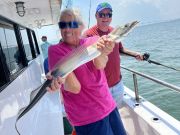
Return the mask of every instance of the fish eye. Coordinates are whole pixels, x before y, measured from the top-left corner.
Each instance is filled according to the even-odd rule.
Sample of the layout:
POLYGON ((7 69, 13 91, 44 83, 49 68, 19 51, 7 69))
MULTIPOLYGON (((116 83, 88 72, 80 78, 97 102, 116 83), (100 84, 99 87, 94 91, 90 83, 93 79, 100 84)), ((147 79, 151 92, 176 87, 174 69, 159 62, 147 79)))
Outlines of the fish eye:
POLYGON ((125 27, 128 27, 128 24, 126 24, 125 27))

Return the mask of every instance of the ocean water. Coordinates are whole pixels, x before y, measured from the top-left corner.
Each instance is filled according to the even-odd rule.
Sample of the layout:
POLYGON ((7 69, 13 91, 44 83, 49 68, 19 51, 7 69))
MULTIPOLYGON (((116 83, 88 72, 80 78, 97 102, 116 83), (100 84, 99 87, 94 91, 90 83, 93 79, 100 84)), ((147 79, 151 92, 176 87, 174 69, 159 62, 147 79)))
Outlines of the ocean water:
MULTIPOLYGON (((180 19, 178 20, 148 25, 142 26, 140 25, 131 32, 122 42, 125 47, 131 50, 137 51, 142 53, 146 52, 150 54, 150 59, 165 65, 180 69, 180 19)), ((138 76, 138 86, 140 95, 157 106, 177 119, 180 120, 180 93, 174 91, 159 84, 157 84, 151 81, 138 76)), ((151 64, 146 61, 138 62, 134 58, 126 56, 121 56, 121 65, 125 66, 125 67, 133 69, 139 72, 142 72, 146 74, 156 78, 180 87, 180 72, 170 69, 164 67, 159 65, 151 64)), ((132 74, 126 70, 122 69, 123 81, 125 85, 132 89, 133 89, 133 83, 132 74)))

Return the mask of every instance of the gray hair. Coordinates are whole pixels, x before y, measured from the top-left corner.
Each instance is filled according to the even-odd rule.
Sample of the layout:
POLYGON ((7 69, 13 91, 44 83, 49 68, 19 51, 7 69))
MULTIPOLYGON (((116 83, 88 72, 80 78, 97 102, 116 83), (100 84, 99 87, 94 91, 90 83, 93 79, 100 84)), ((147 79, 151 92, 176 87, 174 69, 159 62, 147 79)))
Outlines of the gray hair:
POLYGON ((79 10, 77 9, 71 8, 67 8, 69 9, 63 9, 65 10, 61 11, 60 19, 59 19, 61 22, 62 17, 66 15, 72 16, 75 20, 73 21, 76 21, 80 24, 78 25, 82 25, 84 27, 85 26, 83 20, 82 21, 82 16, 79 10))

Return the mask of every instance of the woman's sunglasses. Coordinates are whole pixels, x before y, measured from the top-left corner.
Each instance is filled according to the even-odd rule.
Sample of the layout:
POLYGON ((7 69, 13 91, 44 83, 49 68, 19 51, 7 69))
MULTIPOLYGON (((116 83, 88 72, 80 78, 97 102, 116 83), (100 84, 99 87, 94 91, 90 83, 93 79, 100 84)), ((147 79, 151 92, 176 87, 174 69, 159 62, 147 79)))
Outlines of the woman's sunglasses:
POLYGON ((105 13, 107 14, 103 13, 99 13, 99 17, 102 18, 106 18, 104 17, 111 18, 112 17, 112 13, 105 13))
POLYGON ((78 28, 79 26, 78 22, 74 21, 70 21, 72 22, 59 22, 58 24, 60 29, 71 28, 78 28))

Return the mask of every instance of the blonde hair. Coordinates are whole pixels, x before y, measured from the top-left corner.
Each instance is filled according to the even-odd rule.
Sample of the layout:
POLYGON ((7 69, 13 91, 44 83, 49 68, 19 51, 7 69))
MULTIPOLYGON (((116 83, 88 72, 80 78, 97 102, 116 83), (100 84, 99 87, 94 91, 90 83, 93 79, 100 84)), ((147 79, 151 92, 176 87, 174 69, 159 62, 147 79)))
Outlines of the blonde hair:
POLYGON ((61 22, 62 17, 68 15, 73 17, 74 19, 74 21, 76 21, 80 24, 78 25, 82 25, 83 29, 85 27, 84 23, 82 19, 82 16, 79 10, 80 9, 69 8, 67 9, 63 9, 65 10, 61 11, 60 19, 59 19, 61 22))

